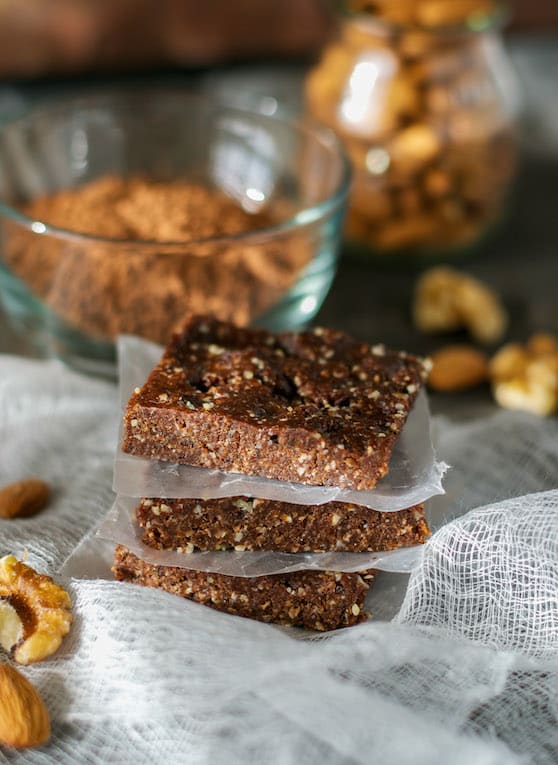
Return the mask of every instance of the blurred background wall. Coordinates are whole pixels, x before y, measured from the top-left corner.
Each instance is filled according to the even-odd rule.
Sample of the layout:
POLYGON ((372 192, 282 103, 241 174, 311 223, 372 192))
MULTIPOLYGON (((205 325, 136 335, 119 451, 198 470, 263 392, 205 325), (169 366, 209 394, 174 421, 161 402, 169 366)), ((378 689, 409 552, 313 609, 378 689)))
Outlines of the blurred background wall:
MULTIPOLYGON (((67 74, 100 71, 144 70, 163 67, 197 67, 219 62, 251 58, 312 57, 333 32, 336 23, 332 11, 334 3, 322 0, 203 0, 50 0, 1 0, 0 5, 0 78, 26 78, 54 74, 67 74)), ((516 0, 512 5, 514 16, 512 30, 551 31, 558 29, 558 0, 516 0)))
POLYGON ((555 0, 516 0, 512 5, 514 12, 514 19, 512 27, 519 30, 520 29, 536 31, 546 31, 550 32, 558 30, 558 2, 555 0))

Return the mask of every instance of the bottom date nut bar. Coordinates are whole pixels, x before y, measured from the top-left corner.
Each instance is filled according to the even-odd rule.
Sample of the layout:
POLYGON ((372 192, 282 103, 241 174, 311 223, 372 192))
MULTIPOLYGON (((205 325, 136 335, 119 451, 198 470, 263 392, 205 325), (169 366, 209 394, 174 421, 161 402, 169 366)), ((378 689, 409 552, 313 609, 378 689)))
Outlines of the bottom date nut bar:
POLYGON ((238 496, 228 498, 204 500, 192 499, 143 499, 136 510, 136 518, 143 531, 142 540, 144 544, 157 549, 181 549, 185 552, 234 549, 239 550, 270 550, 287 553, 341 551, 356 552, 370 552, 387 550, 424 543, 429 533, 422 504, 395 512, 380 512, 349 503, 332 502, 321 505, 304 505, 238 496))
POLYGON ((300 571, 292 573, 249 578, 228 576, 174 567, 152 565, 143 561, 125 547, 119 546, 116 550, 113 571, 117 580, 159 588, 228 613, 261 621, 304 627, 308 629, 323 631, 354 625, 367 619, 368 615, 364 611, 364 600, 373 576, 372 572, 356 573, 341 573, 326 571, 300 571))

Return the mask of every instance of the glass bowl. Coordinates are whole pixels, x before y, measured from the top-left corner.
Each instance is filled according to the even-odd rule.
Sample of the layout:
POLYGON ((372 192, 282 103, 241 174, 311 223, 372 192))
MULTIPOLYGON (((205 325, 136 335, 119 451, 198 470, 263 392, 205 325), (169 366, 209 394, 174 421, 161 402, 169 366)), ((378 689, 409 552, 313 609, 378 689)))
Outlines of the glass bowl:
MULTIPOLYGON (((290 120, 227 106, 208 95, 179 92, 141 91, 70 100, 38 109, 0 129, 0 300, 10 323, 31 342, 39 356, 55 356, 84 371, 113 374, 115 338, 120 333, 136 334, 163 344, 189 312, 207 312, 240 324, 261 325, 276 330, 295 329, 309 322, 321 306, 334 277, 351 171, 341 145, 330 130, 308 121, 290 120), (48 224, 47 215, 26 214, 29 208, 48 195, 117 177, 166 183, 185 182, 225 196, 256 221, 254 227, 228 235, 192 237, 187 234, 174 241, 99 236, 48 224)), ((112 208, 95 211, 110 223, 112 208)))

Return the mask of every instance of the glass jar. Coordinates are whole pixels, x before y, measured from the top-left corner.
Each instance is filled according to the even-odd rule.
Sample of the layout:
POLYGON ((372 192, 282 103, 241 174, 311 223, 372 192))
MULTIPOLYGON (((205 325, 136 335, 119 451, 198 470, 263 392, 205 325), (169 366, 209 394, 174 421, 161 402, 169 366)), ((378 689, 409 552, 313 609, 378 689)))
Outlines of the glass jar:
POLYGON ((312 116, 332 127, 344 141, 355 169, 346 233, 348 239, 378 254, 445 255, 465 250, 479 242, 502 214, 516 169, 517 151, 516 118, 519 103, 516 81, 501 40, 502 9, 456 17, 457 5, 465 13, 475 0, 414 0, 408 4, 378 2, 374 3, 374 14, 354 13, 344 19, 339 39, 326 49, 319 64, 308 74, 305 91, 307 106, 312 116), (376 15, 384 6, 386 11, 383 17, 376 15))

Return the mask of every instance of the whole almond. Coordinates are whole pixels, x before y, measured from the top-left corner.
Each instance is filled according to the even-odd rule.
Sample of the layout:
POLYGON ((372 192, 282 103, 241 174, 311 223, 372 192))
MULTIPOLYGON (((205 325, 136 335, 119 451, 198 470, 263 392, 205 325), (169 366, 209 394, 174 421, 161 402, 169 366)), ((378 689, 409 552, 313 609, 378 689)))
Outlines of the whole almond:
POLYGON ((431 355, 432 368, 428 382, 431 388, 437 391, 448 392, 462 390, 473 387, 485 381, 488 377, 488 359, 485 353, 471 346, 463 345, 453 345, 444 347, 431 355))
POLYGON ((45 743, 50 738, 50 721, 47 709, 39 693, 29 681, 17 670, 8 664, 0 664, 0 744, 16 748, 34 747, 45 743))
POLYGON ((18 481, 0 488, 0 517, 5 519, 9 518, 26 517, 32 516, 42 510, 48 503, 50 496, 50 490, 48 485, 40 479, 30 478, 18 481))

